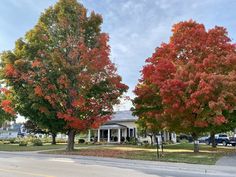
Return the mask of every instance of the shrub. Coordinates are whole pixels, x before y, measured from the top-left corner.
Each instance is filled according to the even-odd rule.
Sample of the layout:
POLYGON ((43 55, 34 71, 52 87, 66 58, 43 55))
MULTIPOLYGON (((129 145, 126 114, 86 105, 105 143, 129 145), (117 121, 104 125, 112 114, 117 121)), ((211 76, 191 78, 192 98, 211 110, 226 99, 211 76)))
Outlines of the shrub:
POLYGON ((125 143, 132 145, 137 145, 138 143, 138 139, 134 137, 127 137, 126 141, 127 139, 127 142, 125 143))
POLYGON ((19 145, 20 146, 27 146, 28 144, 29 143, 25 140, 20 140, 19 145))
POLYGON ((3 144, 10 144, 10 141, 5 140, 4 142, 3 140, 3 144))
POLYGON ((12 144, 14 144, 16 139, 17 138, 9 138, 8 141, 12 144))
MULTIPOLYGON (((147 148, 156 148, 156 145, 146 144, 144 144, 144 147, 147 148)), ((159 146, 160 146, 160 145, 159 144, 159 146)))
POLYGON ((130 140, 130 144, 135 145, 137 145, 137 141, 138 143, 137 138, 132 137, 130 140))
POLYGON ((96 142, 93 144, 98 145, 103 145, 107 143, 102 142, 96 142))
POLYGON ((56 139, 56 143, 67 143, 67 140, 66 139, 58 138, 60 139, 56 139))
MULTIPOLYGON (((166 140, 168 141, 164 141, 163 144, 168 145, 169 144, 173 144, 175 143, 171 140, 166 140)), ((185 144, 185 139, 184 142, 185 144)), ((181 141, 183 141, 182 139, 181 141)), ((187 140, 187 142, 188 142, 188 141, 187 140)))
POLYGON ((52 142, 52 138, 48 137, 43 138, 41 139, 43 143, 51 143, 52 142))
POLYGON ((33 146, 42 146, 43 144, 41 140, 39 139, 34 139, 32 140, 33 146))
POLYGON ((85 140, 84 139, 80 139, 79 138, 78 143, 81 144, 85 143, 85 140))
POLYGON ((144 140, 143 142, 142 140, 142 144, 147 145, 149 144, 148 140, 144 140))
POLYGON ((25 141, 29 143, 33 141, 33 140, 36 138, 31 135, 29 135, 29 136, 21 138, 20 137, 20 141, 23 140, 21 141, 25 141))
POLYGON ((186 139, 183 139, 179 141, 181 145, 182 144, 188 143, 190 142, 186 139))
POLYGON ((22 138, 17 137, 16 139, 15 137, 14 144, 19 144, 22 138))
POLYGON ((115 143, 117 140, 118 142, 118 137, 116 135, 114 138, 115 143))

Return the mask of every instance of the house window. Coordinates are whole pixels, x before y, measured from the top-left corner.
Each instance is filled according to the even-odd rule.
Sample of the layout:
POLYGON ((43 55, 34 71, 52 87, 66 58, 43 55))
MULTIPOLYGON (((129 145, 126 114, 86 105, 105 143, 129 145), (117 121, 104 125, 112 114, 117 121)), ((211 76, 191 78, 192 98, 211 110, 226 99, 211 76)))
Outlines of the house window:
POLYGON ((130 137, 134 137, 134 130, 132 129, 130 129, 130 137))

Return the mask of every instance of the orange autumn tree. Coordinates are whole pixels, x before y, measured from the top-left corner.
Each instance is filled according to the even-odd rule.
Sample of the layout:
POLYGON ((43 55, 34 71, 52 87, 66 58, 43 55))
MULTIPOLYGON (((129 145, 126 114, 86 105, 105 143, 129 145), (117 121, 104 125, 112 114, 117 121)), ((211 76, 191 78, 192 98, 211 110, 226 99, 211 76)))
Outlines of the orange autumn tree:
MULTIPOLYGON (((3 58, 3 66, 4 78, 8 86, 15 90, 16 94, 15 98, 20 106, 17 108, 22 115, 30 110, 38 116, 38 121, 42 123, 45 120, 51 120, 46 117, 55 116, 53 120, 55 124, 62 119, 65 124, 63 128, 67 131, 68 137, 67 151, 74 150, 74 138, 76 133, 92 128, 96 128, 109 119, 113 111, 113 105, 119 103, 119 98, 128 88, 126 85, 121 83, 121 77, 117 74, 115 66, 110 60, 110 48, 108 44, 109 36, 101 31, 102 16, 92 12, 89 17, 85 8, 75 0, 59 0, 59 2, 45 11, 41 16, 36 26, 26 34, 25 38, 19 39, 14 50, 5 54, 3 58)), ((30 120, 34 118, 27 114, 30 120)), ((37 122, 37 118, 33 121, 37 122)))
MULTIPOLYGON (((156 49, 155 53, 151 57, 146 60, 146 64, 142 71, 142 78, 134 91, 137 96, 134 100, 135 109, 134 110, 137 115, 155 119, 160 123, 159 128, 165 128, 171 131, 191 133, 195 141, 200 133, 220 129, 231 122, 235 117, 229 116, 236 110, 236 49, 234 44, 232 44, 225 28, 217 26, 207 31, 203 24, 199 24, 194 21, 190 20, 173 25, 172 33, 169 43, 164 43, 156 49)), ((195 151, 199 151, 196 145, 195 151)))
POLYGON ((15 120, 16 116, 16 114, 14 110, 13 105, 14 105, 11 100, 12 96, 11 90, 10 92, 8 89, 4 88, 0 88, 0 126, 2 126, 2 124, 6 121, 10 121, 15 120))

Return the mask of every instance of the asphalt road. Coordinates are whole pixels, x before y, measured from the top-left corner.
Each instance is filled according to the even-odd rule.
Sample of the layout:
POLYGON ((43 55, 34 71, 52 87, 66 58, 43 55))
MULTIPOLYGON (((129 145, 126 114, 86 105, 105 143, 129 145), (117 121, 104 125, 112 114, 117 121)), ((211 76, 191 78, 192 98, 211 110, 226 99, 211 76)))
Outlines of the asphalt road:
POLYGON ((90 157, 74 156, 52 155, 40 154, 32 152, 0 152, 0 177, 155 177, 218 177, 236 177, 236 170, 235 166, 225 166, 219 165, 215 166, 203 165, 198 165, 174 163, 154 162, 146 161, 130 160, 120 159, 104 158, 90 157))

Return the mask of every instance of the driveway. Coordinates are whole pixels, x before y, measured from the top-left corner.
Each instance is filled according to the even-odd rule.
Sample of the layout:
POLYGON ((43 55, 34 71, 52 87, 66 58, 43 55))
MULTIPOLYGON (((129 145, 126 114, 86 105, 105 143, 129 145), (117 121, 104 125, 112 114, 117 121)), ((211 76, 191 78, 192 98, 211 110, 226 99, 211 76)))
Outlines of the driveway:
POLYGON ((218 165, 219 166, 209 165, 198 165, 178 163, 170 163, 150 161, 131 160, 121 159, 106 158, 94 157, 71 156, 40 154, 33 152, 0 152, 0 177, 47 177, 128 177, 197 177, 235 177, 236 171, 235 167, 224 166, 218 165))

